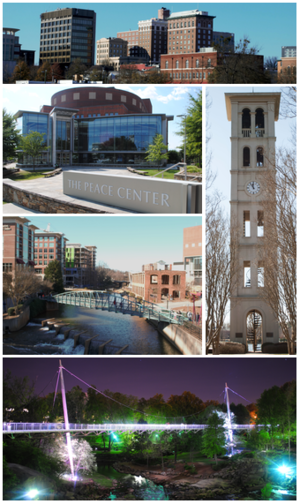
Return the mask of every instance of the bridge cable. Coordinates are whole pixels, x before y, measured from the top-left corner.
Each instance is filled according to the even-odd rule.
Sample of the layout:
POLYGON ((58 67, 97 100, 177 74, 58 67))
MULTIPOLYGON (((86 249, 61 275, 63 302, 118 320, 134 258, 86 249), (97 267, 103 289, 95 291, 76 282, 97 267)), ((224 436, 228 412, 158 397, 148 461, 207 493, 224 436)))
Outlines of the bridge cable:
MULTIPOLYGON (((76 378, 90 388, 94 390, 102 395, 107 398, 110 399, 115 402, 122 406, 127 408, 135 412, 141 413, 142 414, 146 416, 150 416, 158 418, 162 418, 157 415, 153 415, 150 413, 146 413, 143 411, 136 409, 124 404, 109 396, 100 391, 96 388, 95 387, 90 385, 83 380, 78 377, 74 374, 72 373, 63 366, 62 366, 64 370, 74 377, 76 378)), ((165 420, 166 419, 187 418, 193 416, 203 412, 203 410, 191 414, 177 417, 170 417, 164 416, 165 420)))

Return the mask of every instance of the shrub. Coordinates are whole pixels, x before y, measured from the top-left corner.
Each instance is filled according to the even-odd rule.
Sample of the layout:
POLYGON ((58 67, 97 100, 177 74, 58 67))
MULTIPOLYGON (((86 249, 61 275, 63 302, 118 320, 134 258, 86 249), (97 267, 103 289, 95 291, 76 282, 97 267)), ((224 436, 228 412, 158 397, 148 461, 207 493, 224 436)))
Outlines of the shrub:
POLYGON ((15 315, 15 308, 13 307, 9 307, 11 308, 8 308, 7 312, 9 316, 11 316, 15 315))
POLYGON ((261 490, 261 495, 263 500, 269 500, 271 496, 272 492, 272 485, 269 483, 267 483, 261 490))

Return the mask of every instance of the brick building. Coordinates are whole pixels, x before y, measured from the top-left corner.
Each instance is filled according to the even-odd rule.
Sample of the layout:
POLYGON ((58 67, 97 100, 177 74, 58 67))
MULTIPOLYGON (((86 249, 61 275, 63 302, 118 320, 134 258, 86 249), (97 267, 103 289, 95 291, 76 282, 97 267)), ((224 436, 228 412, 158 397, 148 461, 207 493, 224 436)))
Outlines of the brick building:
POLYGON ((155 263, 142 266, 143 271, 138 273, 131 274, 131 287, 132 292, 146 300, 155 303, 159 303, 166 299, 176 299, 185 300, 186 281, 186 271, 172 270, 172 265, 168 265, 161 261, 159 263, 155 263))
MULTIPOLYGON (((171 55, 161 55, 161 73, 167 73, 174 84, 182 83, 187 84, 204 84, 208 83, 208 79, 218 65, 223 65, 226 60, 226 56, 233 58, 235 55, 231 53, 226 54, 217 52, 218 51, 210 47, 206 48, 202 48, 197 52, 189 54, 171 55)), ((264 57, 261 55, 255 55, 254 58, 255 58, 258 71, 263 71, 263 67, 264 57)), ((253 55, 244 55, 249 58, 252 65, 253 63, 253 55)))
POLYGON ((288 77, 290 76, 296 78, 296 68, 297 64, 296 59, 296 46, 283 46, 281 49, 281 58, 277 64, 277 74, 279 81, 283 77, 288 77))
POLYGON ((159 64, 161 54, 167 54, 167 37, 168 23, 167 19, 170 14, 170 11, 164 8, 158 9, 158 17, 143 21, 138 21, 138 30, 133 30, 118 32, 117 37, 122 39, 128 43, 128 56, 145 57, 154 64, 159 64))
POLYGON ((179 12, 171 14, 168 19, 168 54, 191 54, 196 52, 203 47, 211 47, 213 39, 213 21, 216 16, 210 16, 207 12, 196 10, 191 10, 189 11, 179 12))
POLYGON ((173 83, 194 83, 205 84, 208 80, 208 76, 212 73, 214 68, 218 63, 218 52, 210 47, 206 48, 202 48, 197 52, 182 54, 169 54, 161 56, 161 73, 167 73, 173 83))
POLYGON ((34 241, 36 226, 29 224, 29 220, 25 218, 11 216, 13 217, 3 217, 3 272, 8 273, 15 274, 16 269, 22 269, 26 268, 30 270, 34 270, 34 241))
POLYGON ((35 232, 34 245, 34 256, 35 272, 43 278, 44 278, 45 270, 50 263, 55 260, 59 261, 61 267, 62 275, 64 275, 65 267, 65 250, 67 239, 63 233, 48 230, 44 231, 39 230, 35 232))

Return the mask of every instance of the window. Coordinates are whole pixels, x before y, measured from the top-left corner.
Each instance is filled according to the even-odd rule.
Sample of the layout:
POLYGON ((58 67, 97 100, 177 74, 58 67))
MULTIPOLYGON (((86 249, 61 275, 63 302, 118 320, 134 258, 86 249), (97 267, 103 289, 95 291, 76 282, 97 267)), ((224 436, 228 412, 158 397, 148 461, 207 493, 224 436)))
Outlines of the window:
POLYGON ((243 109, 242 114, 242 129, 250 129, 251 127, 251 118, 250 111, 247 107, 246 109, 243 109))
POLYGON ((257 237, 263 237, 264 235, 264 212, 260 210, 257 213, 257 237))
POLYGON ((156 275, 151 275, 150 278, 150 283, 153 284, 157 284, 158 282, 158 276, 156 275))
POLYGON ((207 61, 207 67, 211 67, 211 60, 210 57, 207 61))
POLYGON ((248 147, 244 147, 243 150, 243 166, 245 167, 249 167, 250 165, 250 148, 248 147))
POLYGON ((189 62, 187 59, 185 63, 185 68, 189 68, 189 62))
POLYGON ((264 129, 264 113, 263 109, 259 108, 255 110, 255 128, 258 129, 264 129))
POLYGON ((178 69, 179 67, 179 61, 177 60, 175 64, 175 68, 178 69))
POLYGON ((250 217, 250 211, 244 211, 243 214, 243 236, 246 237, 250 237, 251 235, 250 217))
POLYGON ((173 275, 173 285, 180 285, 180 275, 173 275))
POLYGON ((199 61, 197 58, 196 63, 196 68, 199 68, 199 61))
POLYGON ((249 288, 251 287, 251 268, 250 261, 244 261, 243 265, 244 273, 244 287, 249 288))
POLYGON ((263 166, 264 164, 263 148, 262 147, 258 147, 257 150, 257 159, 256 166, 259 167, 263 166))
POLYGON ((258 261, 257 276, 257 286, 260 287, 264 287, 264 268, 263 263, 262 261, 258 261))
POLYGON ((168 285, 169 283, 169 275, 162 275, 162 284, 164 285, 168 285))
POLYGON ((3 272, 11 272, 12 270, 12 263, 3 263, 3 272))

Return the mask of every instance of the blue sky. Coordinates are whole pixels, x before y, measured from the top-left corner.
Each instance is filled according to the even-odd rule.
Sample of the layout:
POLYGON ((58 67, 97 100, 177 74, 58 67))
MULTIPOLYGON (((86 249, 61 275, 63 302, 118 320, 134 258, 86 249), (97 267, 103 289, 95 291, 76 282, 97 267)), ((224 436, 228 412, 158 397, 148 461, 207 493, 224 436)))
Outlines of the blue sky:
POLYGON ((97 263, 104 262, 113 269, 126 270, 133 272, 140 271, 142 265, 160 260, 170 263, 182 261, 183 247, 183 228, 202 225, 202 218, 198 216, 155 217, 142 215, 144 216, 96 216, 92 217, 82 216, 52 216, 30 217, 30 223, 44 231, 50 223, 50 231, 63 232, 70 243, 81 243, 81 245, 97 245, 97 263))
MULTIPOLYGON (((207 92, 210 105, 207 112, 207 123, 209 127, 209 134, 210 140, 207 146, 208 152, 212 154, 211 169, 217 173, 217 177, 213 187, 219 190, 224 196, 223 206, 229 214, 230 187, 231 147, 230 139, 231 131, 231 122, 227 120, 224 93, 241 92, 275 92, 280 92, 283 87, 275 85, 271 86, 210 86, 207 92)), ((296 124, 294 119, 282 119, 279 115, 279 120, 275 123, 276 147, 277 151, 281 147, 293 147, 290 142, 291 136, 291 127, 296 124)))
MULTIPOLYGON (((153 113, 165 113, 163 114, 174 116, 174 120, 169 122, 169 150, 175 149, 181 145, 181 138, 176 133, 180 128, 180 119, 175 116, 185 113, 189 104, 189 95, 197 97, 201 87, 190 86, 186 85, 171 86, 167 85, 151 85, 147 86, 135 85, 116 85, 113 87, 132 92, 143 98, 150 98, 153 106, 153 113)), ((70 87, 70 86, 46 84, 40 85, 13 85, 8 84, 3 86, 3 106, 9 113, 14 114, 19 110, 39 111, 42 105, 51 104, 51 96, 56 92, 70 87)))
POLYGON ((88 8, 96 12, 96 40, 102 37, 115 37, 119 31, 132 30, 138 29, 138 21, 157 17, 157 10, 163 6, 174 12, 195 9, 206 11, 211 15, 216 16, 214 23, 214 30, 234 33, 236 41, 247 35, 251 41, 251 45, 257 47, 261 55, 281 57, 281 46, 296 45, 296 3, 209 3, 141 3, 114 2, 106 3, 62 3, 11 3, 3 3, 3 26, 7 28, 20 28, 19 37, 23 49, 36 50, 36 64, 38 60, 39 52, 40 16, 41 13, 54 10, 58 8, 69 7, 88 8))

